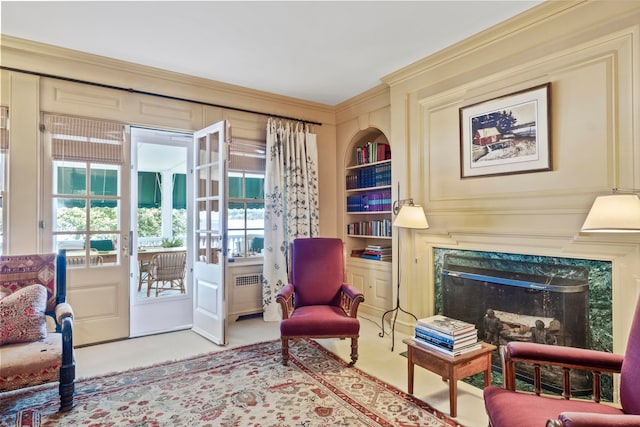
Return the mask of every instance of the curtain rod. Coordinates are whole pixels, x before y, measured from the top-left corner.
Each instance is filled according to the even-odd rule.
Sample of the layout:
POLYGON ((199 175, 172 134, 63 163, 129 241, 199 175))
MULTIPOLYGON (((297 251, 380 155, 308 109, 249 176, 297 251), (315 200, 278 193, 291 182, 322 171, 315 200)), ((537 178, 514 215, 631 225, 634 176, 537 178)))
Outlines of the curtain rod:
POLYGON ((265 113, 257 111, 211 103, 179 97, 134 89, 94 82, 66 77, 43 73, 3 66, 0 66, 0 69, 8 71, 16 72, 43 77, 61 80, 76 83, 123 91, 131 93, 144 95, 179 101, 189 102, 192 103, 242 112, 255 114, 270 117, 301 122, 307 124, 322 126, 323 123, 291 117, 265 113))

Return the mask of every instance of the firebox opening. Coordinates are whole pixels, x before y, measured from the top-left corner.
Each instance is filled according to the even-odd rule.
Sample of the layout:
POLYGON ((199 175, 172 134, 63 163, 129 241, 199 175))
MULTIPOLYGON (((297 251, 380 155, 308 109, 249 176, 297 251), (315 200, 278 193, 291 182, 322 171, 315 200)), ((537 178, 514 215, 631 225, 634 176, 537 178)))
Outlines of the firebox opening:
MULTIPOLYGON (((441 274, 442 314, 475 324, 478 330, 478 338, 496 345, 502 345, 512 341, 540 342, 545 344, 589 348, 589 269, 585 267, 508 260, 450 254, 445 254, 441 274)), ((574 371, 571 380, 574 395, 589 395, 592 389, 591 376, 582 371, 574 371)), ((562 391, 562 370, 549 369, 543 372, 542 378, 543 386, 547 391, 558 393, 562 391)), ((517 369, 519 379, 533 383, 533 372, 531 367, 521 366, 517 369)), ((494 369, 500 370, 502 365, 496 351, 493 357, 494 369)))

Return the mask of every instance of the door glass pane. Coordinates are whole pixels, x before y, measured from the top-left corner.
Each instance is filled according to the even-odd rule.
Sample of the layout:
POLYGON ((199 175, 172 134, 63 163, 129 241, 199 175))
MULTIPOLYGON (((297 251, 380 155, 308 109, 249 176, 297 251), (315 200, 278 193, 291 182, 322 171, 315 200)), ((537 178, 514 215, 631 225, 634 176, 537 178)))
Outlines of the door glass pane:
POLYGON ((204 262, 206 262, 208 249, 211 246, 208 246, 208 235, 205 233, 197 233, 195 234, 198 244, 198 260, 204 262))
POLYGON ((73 251, 80 251, 84 252, 85 246, 85 234, 60 234, 55 236, 54 237, 54 246, 60 249, 66 249, 68 254, 73 251))
POLYGON ((118 182, 119 180, 117 167, 109 167, 109 165, 92 164, 90 165, 91 171, 90 175, 91 177, 90 184, 91 194, 97 196, 118 196, 118 182))
POLYGON ((219 190, 220 192, 219 183, 219 169, 217 164, 213 164, 209 169, 211 184, 210 191, 210 195, 215 197, 219 196, 219 190))
POLYGON ((55 174, 54 193, 62 195, 86 195, 87 191, 86 182, 86 165, 78 162, 73 162, 55 161, 57 173, 55 174))
POLYGON ((210 155, 208 163, 217 163, 218 159, 218 154, 220 150, 220 146, 219 135, 218 133, 214 134, 210 134, 210 155))
POLYGON ((221 260, 220 253, 221 241, 220 236, 215 236, 209 233, 204 232, 195 234, 199 245, 199 252, 198 261, 210 264, 219 264, 221 260))
POLYGON ((92 199, 90 205, 90 229, 94 231, 112 231, 118 229, 118 214, 119 208, 117 200, 110 200, 92 199))
POLYGON ((221 250, 221 240, 220 236, 211 236, 211 244, 212 248, 211 252, 211 256, 208 261, 211 264, 220 264, 221 258, 220 254, 221 250))
POLYGON ((207 174, 208 168, 202 168, 197 170, 198 177, 197 186, 196 192, 198 197, 206 197, 208 193, 208 179, 207 174))
POLYGON ((86 199, 57 198, 53 198, 54 214, 54 218, 53 231, 63 232, 74 231, 81 231, 86 230, 86 199))
POLYGON ((208 163, 207 160, 207 140, 205 136, 198 138, 198 154, 197 152, 198 164, 200 165, 208 163))
POLYGON ((209 229, 209 222, 207 218, 207 201, 203 200, 197 202, 197 213, 198 223, 196 224, 196 228, 198 231, 205 230, 209 229))
POLYGON ((222 234, 222 231, 220 229, 220 214, 221 216, 220 208, 220 204, 218 200, 211 200, 210 203, 211 208, 210 213, 211 220, 210 229, 214 234, 222 234))

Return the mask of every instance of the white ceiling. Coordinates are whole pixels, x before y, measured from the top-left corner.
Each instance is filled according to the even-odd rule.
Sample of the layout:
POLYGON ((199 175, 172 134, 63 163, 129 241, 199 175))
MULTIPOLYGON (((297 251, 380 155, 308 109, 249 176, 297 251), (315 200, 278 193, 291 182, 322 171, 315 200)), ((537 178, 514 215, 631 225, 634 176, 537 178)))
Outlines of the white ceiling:
POLYGON ((380 78, 541 3, 537 1, 504 0, 500 1, 259 1, 66 1, 1 1, 1 33, 8 35, 269 92, 331 105, 335 105, 380 84, 380 78))

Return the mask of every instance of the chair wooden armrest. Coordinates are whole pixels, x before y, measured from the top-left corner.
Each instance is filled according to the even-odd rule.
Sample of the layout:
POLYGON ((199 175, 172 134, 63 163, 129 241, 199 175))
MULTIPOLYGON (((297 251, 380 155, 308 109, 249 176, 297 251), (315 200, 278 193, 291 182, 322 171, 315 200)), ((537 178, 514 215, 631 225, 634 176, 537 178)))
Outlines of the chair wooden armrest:
POLYGON ((640 415, 617 415, 601 414, 577 412, 564 412, 559 415, 558 419, 551 419, 547 422, 546 427, 596 427, 612 425, 620 427, 636 427, 640 425, 640 415))
POLYGON ((56 305, 55 312, 55 317, 57 324, 57 326, 60 330, 63 318, 68 317, 74 318, 73 310, 69 303, 60 303, 56 305))
POLYGON ((571 396, 569 378, 570 369, 579 369, 591 371, 593 375, 593 398, 594 402, 600 402, 600 374, 605 373, 620 373, 624 356, 594 350, 571 347, 557 346, 525 342, 510 342, 505 346, 501 346, 500 353, 502 359, 504 380, 504 389, 515 390, 515 362, 528 363, 534 365, 534 390, 536 395, 541 395, 541 378, 540 369, 541 365, 561 367, 564 371, 563 392, 562 396, 568 400, 571 396))
POLYGON ((290 317, 294 310, 293 302, 294 286, 293 284, 289 283, 282 288, 276 295, 276 302, 280 304, 282 309, 282 318, 287 319, 290 317))
POLYGON ((349 284, 342 284, 340 295, 340 306, 345 312, 349 317, 355 318, 357 315, 357 311, 360 303, 364 301, 364 297, 363 293, 351 285, 349 284))

